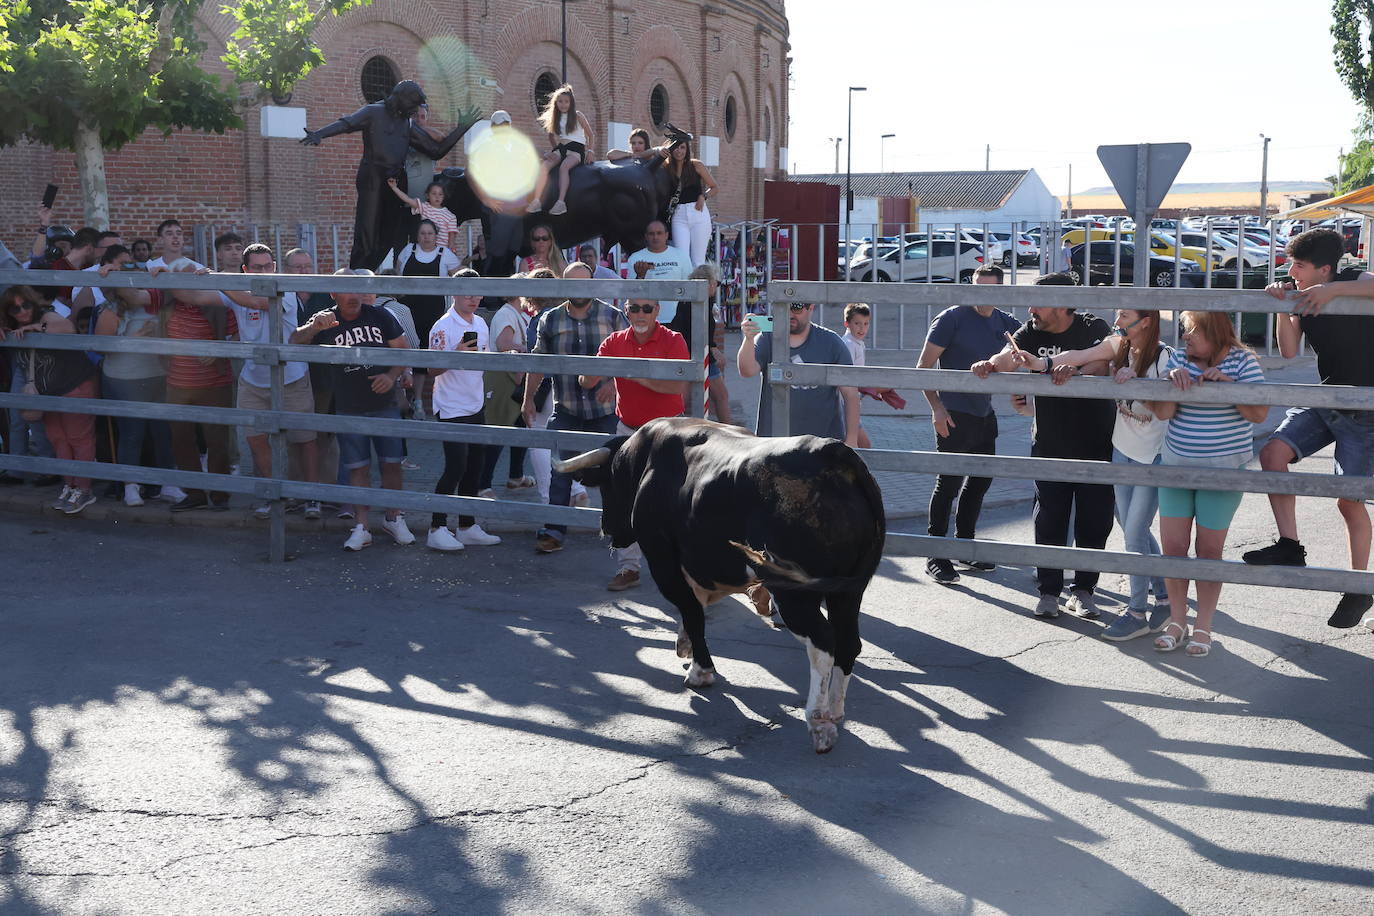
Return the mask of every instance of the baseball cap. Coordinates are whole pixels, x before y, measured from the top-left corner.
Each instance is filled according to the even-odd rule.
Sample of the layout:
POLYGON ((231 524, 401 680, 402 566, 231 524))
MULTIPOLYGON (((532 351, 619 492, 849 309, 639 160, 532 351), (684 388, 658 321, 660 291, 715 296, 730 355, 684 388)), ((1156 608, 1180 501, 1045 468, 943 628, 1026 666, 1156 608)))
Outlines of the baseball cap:
POLYGON ((497 110, 492 113, 490 120, 493 126, 512 123, 511 115, 505 110, 497 110))

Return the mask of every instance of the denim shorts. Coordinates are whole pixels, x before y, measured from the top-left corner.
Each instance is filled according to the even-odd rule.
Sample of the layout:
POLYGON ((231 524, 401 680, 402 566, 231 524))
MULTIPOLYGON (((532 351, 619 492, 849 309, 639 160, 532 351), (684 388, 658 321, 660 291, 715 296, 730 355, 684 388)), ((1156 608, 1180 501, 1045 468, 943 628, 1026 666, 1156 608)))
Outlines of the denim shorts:
POLYGON ((1334 442, 1337 473, 1352 476, 1374 476, 1374 411, 1345 412, 1326 408, 1296 407, 1288 410, 1284 419, 1271 437, 1288 444, 1295 454, 1295 462, 1311 455, 1334 442))
MULTIPOLYGON (((338 445, 341 465, 348 470, 369 466, 374 449, 380 463, 398 463, 402 461, 404 449, 403 439, 395 437, 350 433, 338 433, 336 437, 338 445)), ((360 414, 347 415, 381 419, 400 419, 399 409, 394 406, 360 414)))

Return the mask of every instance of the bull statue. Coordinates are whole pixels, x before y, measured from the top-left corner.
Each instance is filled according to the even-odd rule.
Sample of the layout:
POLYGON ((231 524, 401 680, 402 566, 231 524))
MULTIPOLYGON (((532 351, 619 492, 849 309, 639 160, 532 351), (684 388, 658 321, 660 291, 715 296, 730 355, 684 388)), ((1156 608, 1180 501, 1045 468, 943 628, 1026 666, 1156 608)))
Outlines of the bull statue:
POLYGON ((763 583, 772 593, 771 603, 788 629, 805 645, 810 665, 810 685, 804 709, 816 753, 832 750, 844 719, 847 686, 860 650, 859 615, 863 595, 881 560, 885 537, 885 516, 880 489, 856 452, 838 441, 814 437, 760 438, 738 428, 692 418, 663 418, 648 422, 631 436, 612 438, 605 447, 553 464, 556 469, 602 490, 602 531, 618 549, 638 542, 657 587, 681 614, 677 655, 693 658, 684 680, 689 687, 706 687, 715 681, 715 667, 705 639, 705 606, 763 583))
MULTIPOLYGON (((444 206, 455 214, 459 224, 470 219, 481 219, 488 257, 479 271, 488 276, 508 276, 514 272, 516 257, 530 253, 525 248, 530 228, 538 223, 551 225, 559 248, 571 248, 598 237, 608 245, 619 244, 629 252, 643 248, 645 227, 654 219, 664 219, 675 185, 661 156, 644 159, 628 158, 616 162, 602 161, 581 164, 571 170, 566 213, 556 216, 547 213, 548 205, 557 194, 557 181, 550 181, 544 193, 545 212, 527 214, 522 205, 517 212, 497 212, 480 199, 463 168, 447 168, 434 176, 445 192, 444 206)), ((691 139, 691 135, 668 124, 664 127, 669 143, 691 139)))

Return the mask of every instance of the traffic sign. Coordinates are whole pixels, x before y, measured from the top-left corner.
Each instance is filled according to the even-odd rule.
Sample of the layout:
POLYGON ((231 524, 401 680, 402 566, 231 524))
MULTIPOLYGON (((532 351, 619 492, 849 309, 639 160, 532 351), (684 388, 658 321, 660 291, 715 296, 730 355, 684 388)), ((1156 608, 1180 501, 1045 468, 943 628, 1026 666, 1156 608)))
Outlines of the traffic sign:
POLYGON ((1192 149, 1189 143, 1146 143, 1130 145, 1106 145, 1098 147, 1097 154, 1127 212, 1134 214, 1142 210, 1154 212, 1168 192, 1181 167, 1192 149), (1144 165, 1144 176, 1140 174, 1144 165))

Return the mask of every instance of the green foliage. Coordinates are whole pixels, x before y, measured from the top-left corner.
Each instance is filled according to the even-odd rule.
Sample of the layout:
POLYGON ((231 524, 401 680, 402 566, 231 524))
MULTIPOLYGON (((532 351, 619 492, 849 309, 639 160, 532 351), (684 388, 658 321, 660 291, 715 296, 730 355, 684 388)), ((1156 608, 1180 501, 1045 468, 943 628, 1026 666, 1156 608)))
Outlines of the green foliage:
POLYGON ((72 149, 79 123, 98 129, 103 147, 115 150, 136 138, 149 126, 167 133, 178 127, 220 132, 240 125, 231 94, 219 79, 204 72, 198 64, 204 46, 194 34, 193 19, 198 0, 0 0, 7 41, 0 49, 0 146, 25 138, 63 149, 72 149))
POLYGON ((280 100, 289 96, 294 86, 314 68, 325 62, 324 55, 313 41, 314 29, 323 19, 368 4, 372 0, 321 0, 312 11, 309 0, 241 0, 221 7, 221 11, 235 19, 238 24, 222 59, 241 82, 258 84, 260 97, 267 96, 280 100))
POLYGON ((1334 40, 1335 67, 1339 76, 1366 112, 1374 110, 1374 0, 1335 0, 1332 11, 1333 21, 1331 30, 1334 40))

